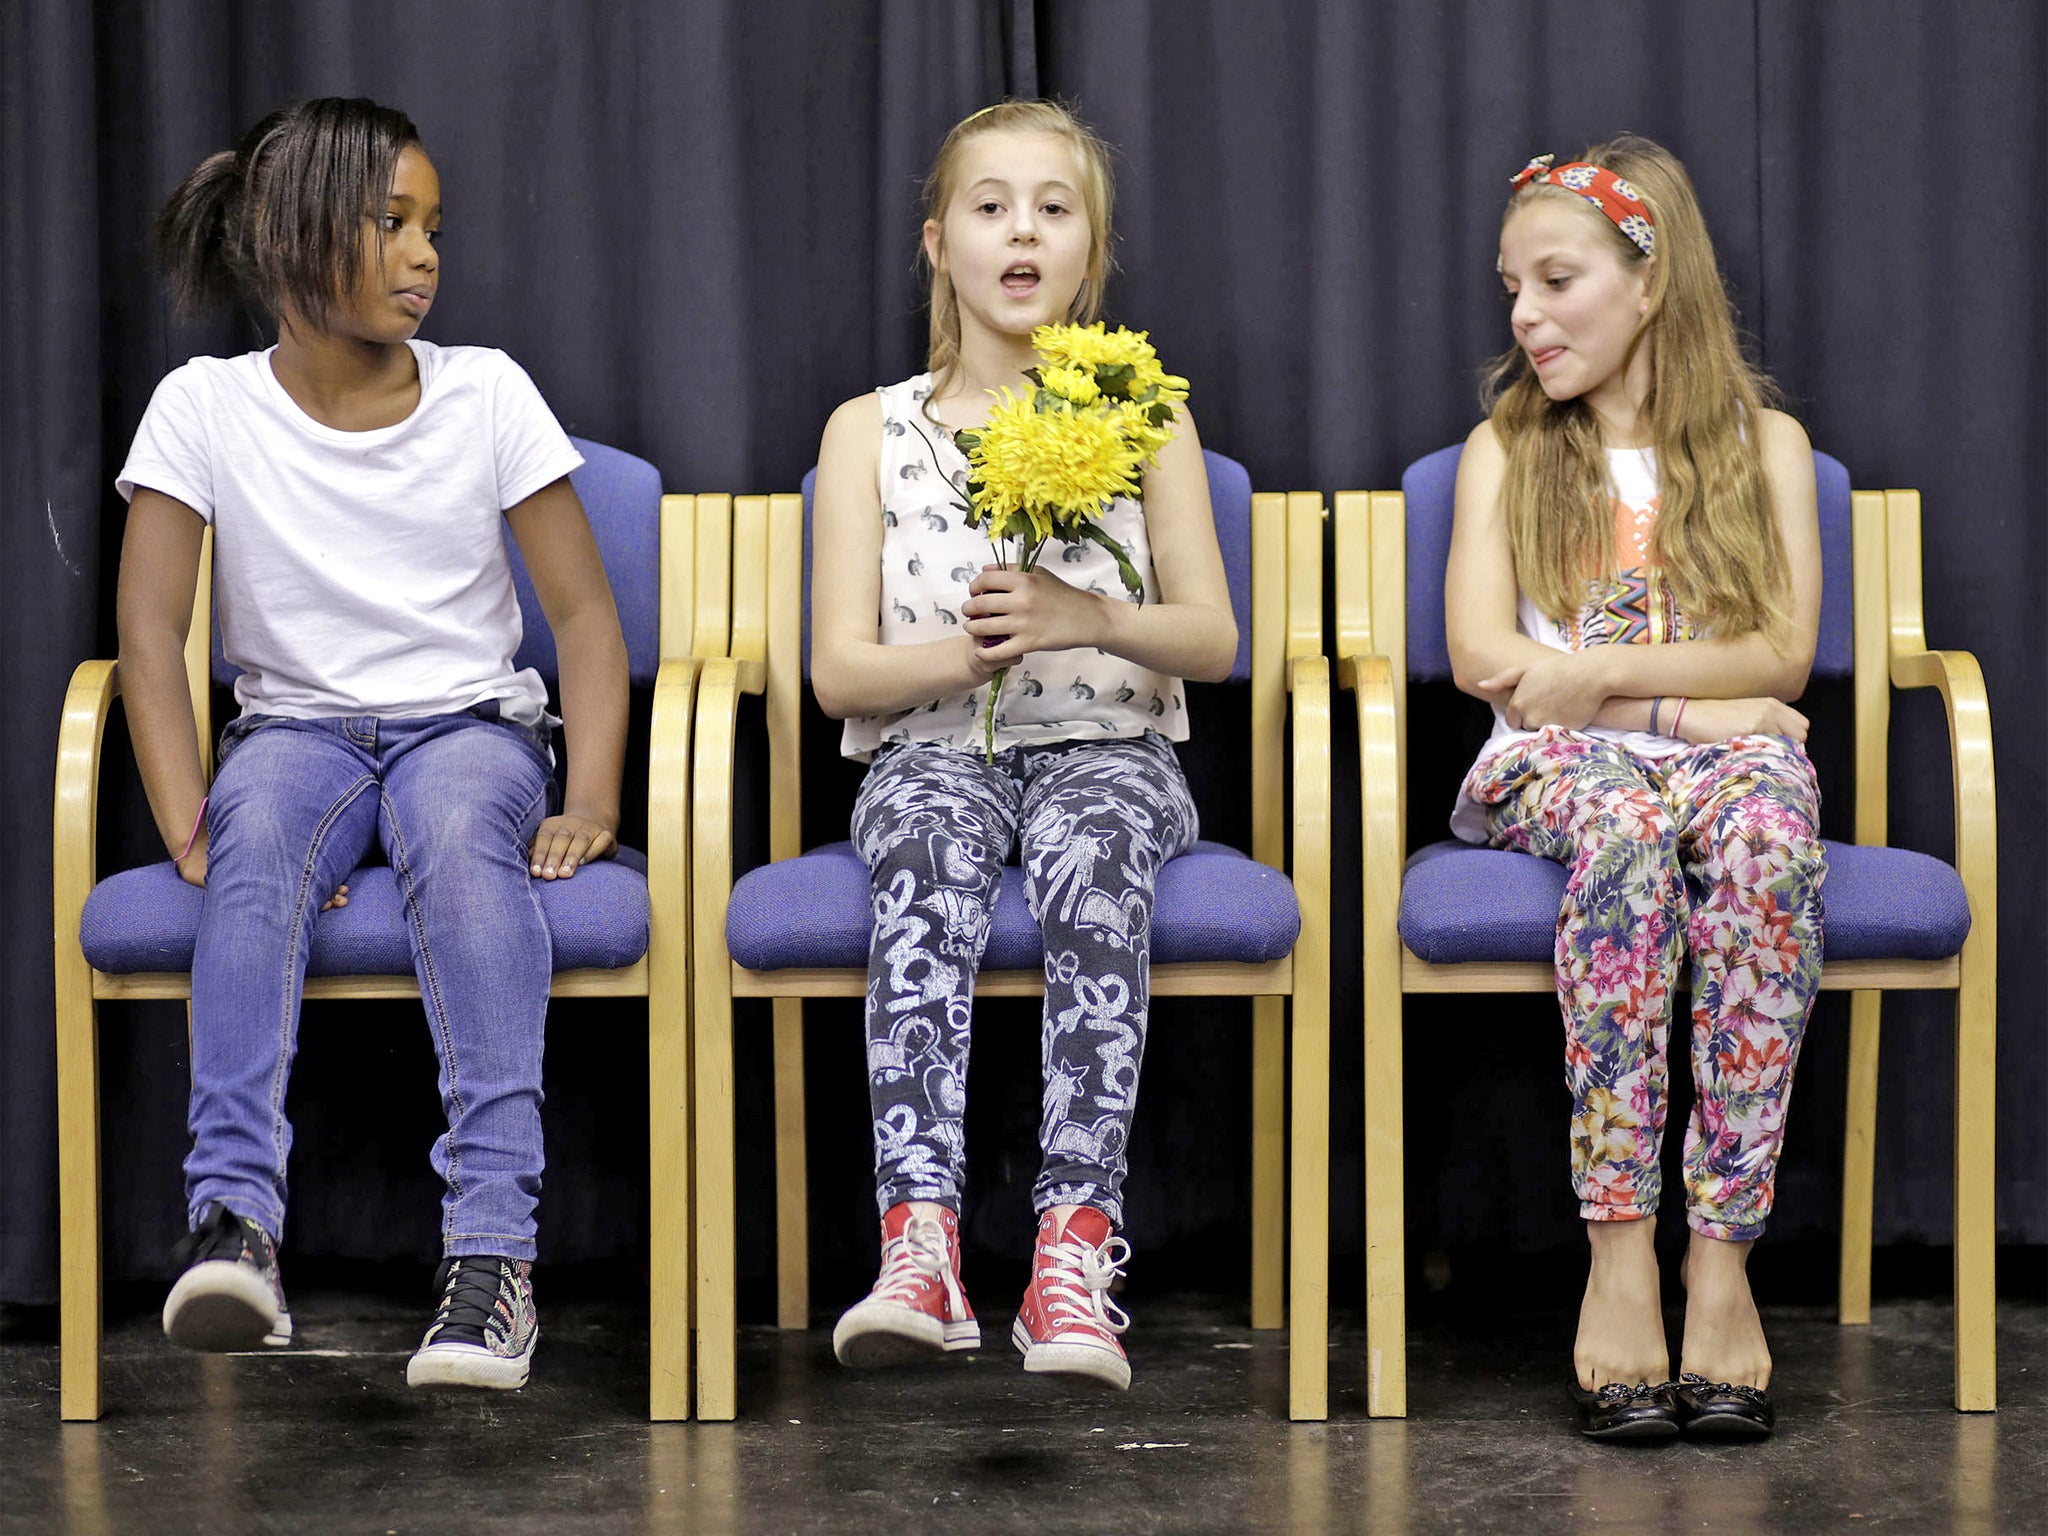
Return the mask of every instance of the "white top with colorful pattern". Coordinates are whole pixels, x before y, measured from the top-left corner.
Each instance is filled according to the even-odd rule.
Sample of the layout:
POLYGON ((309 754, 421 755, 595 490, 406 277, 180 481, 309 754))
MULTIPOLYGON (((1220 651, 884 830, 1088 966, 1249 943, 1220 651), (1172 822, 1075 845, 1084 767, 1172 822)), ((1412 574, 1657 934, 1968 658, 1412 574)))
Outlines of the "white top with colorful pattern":
MULTIPOLYGON (((997 561, 987 537, 966 522, 968 463, 949 432, 925 411, 933 381, 928 373, 877 390, 884 414, 878 485, 884 526, 878 639, 886 645, 916 644, 944 636, 958 626, 969 583, 983 566, 997 561)), ((998 703, 996 749, 1080 739, 1139 736, 1149 730, 1177 742, 1189 735, 1183 682, 1093 648, 1032 652, 1007 672, 998 703)), ((845 721, 842 754, 865 762, 883 745, 900 742, 940 742, 966 750, 981 750, 988 685, 907 710, 845 721)), ((1065 544, 1047 543, 1040 562, 1071 585, 1119 600, 1129 600, 1111 555, 1091 543, 1065 544)), ((1119 498, 1100 520, 1105 531, 1120 543, 1143 580, 1146 602, 1159 599, 1142 507, 1119 498)), ((1013 541, 1004 557, 1018 557, 1013 541)))
MULTIPOLYGON (((1615 574, 1589 583, 1587 599, 1568 624, 1560 626, 1522 593, 1517 600, 1517 630, 1556 650, 1575 651, 1599 644, 1652 644, 1694 638, 1698 632, 1676 604, 1654 550, 1653 534, 1659 509, 1655 449, 1607 449, 1606 454, 1613 495, 1615 574)), ((1616 742, 1642 757, 1662 758, 1683 750, 1690 744, 1673 735, 1590 726, 1584 733, 1616 742)), ((1486 808, 1461 794, 1451 816, 1451 829, 1462 839, 1483 844, 1487 839, 1486 808)), ((1494 706, 1495 726, 1476 761, 1482 761, 1535 733, 1510 728, 1500 707, 1494 706)))

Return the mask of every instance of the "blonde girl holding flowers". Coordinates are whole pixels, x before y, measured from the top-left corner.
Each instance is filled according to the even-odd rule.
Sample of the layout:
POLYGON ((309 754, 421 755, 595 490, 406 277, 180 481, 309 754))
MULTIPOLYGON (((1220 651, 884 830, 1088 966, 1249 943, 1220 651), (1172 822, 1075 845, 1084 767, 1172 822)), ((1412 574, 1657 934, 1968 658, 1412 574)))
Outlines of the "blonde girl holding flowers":
POLYGON ((1555 954, 1565 1028, 1573 1180, 1593 1253, 1570 1383, 1579 1428, 1600 1437, 1763 1436, 1772 1430, 1771 1361, 1745 1269, 1769 1213, 1794 1064, 1820 973, 1823 863, 1806 719, 1789 705, 1803 691, 1816 644, 1821 584, 1812 451, 1798 423, 1763 404, 1770 385, 1743 360, 1704 220, 1683 166, 1656 143, 1626 135, 1560 167, 1544 156, 1516 176, 1500 236, 1499 273, 1510 300, 1514 345, 1491 372, 1492 416, 1471 433, 1460 465, 1446 595, 1448 638, 1458 686, 1494 705, 1496 729, 1463 785, 1452 825, 1462 836, 1559 860, 1569 871, 1555 954), (1671 1381, 1653 1241, 1672 996, 1685 951, 1691 951, 1690 1040, 1697 1099, 1685 1140, 1687 1310, 1678 1381, 1671 1381))
POLYGON ((1106 1295, 1123 1262, 1121 1186, 1147 1018, 1150 913, 1155 872, 1196 838, 1196 813, 1172 744, 1188 733, 1181 680, 1226 677, 1237 642, 1195 426, 1181 410, 1130 495, 1109 502, 1096 540, 1080 538, 1024 569, 1022 541, 991 544, 990 535, 1029 526, 1031 511, 985 515, 1006 471, 970 460, 955 434, 991 428, 1001 389, 1024 392, 1041 362, 1031 338, 1042 325, 1095 320, 1109 264, 1111 180, 1106 147, 1062 106, 1009 101, 974 114, 949 132, 926 184, 922 250, 931 272, 929 369, 840 406, 823 434, 814 506, 812 679, 821 707, 846 722, 842 751, 870 764, 853 813, 853 836, 871 871, 875 922, 867 994, 868 1056, 882 1240, 880 1279, 834 1331, 841 1362, 869 1366, 977 1347, 980 1331, 960 1287, 958 1225, 964 1178, 962 1119, 974 986, 1006 857, 1018 842, 1030 904, 1045 934, 1043 1166, 1033 1192, 1039 1220, 1031 1280, 1011 1334, 1028 1370, 1124 1389, 1131 1373, 1119 1338, 1128 1322, 1106 1295), (1126 592, 1118 550, 1141 586, 1142 603, 1126 592))

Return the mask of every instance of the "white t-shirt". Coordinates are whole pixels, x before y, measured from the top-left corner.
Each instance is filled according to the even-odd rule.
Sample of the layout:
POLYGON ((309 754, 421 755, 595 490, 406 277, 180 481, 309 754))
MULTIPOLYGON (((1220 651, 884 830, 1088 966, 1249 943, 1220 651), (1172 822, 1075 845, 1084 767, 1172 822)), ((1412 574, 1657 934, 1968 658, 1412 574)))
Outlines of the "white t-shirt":
MULTIPOLYGON (((956 629, 971 579, 995 557, 986 534, 965 521, 968 462, 950 433, 924 414, 933 379, 928 372, 878 390, 884 418, 878 477, 883 523, 878 640, 886 645, 926 642, 956 629)), ((1134 737, 1153 730, 1174 742, 1188 739, 1188 718, 1182 681, 1090 647, 1030 653, 1008 670, 997 705, 996 750, 1061 741, 1134 737)), ((842 733, 842 754, 866 762, 885 744, 935 741, 978 753, 984 745, 984 716, 991 684, 892 714, 848 718, 842 733)), ((1093 543, 1050 541, 1040 560, 1072 586, 1128 602, 1113 556, 1093 543)), ((1120 544, 1139 574, 1147 603, 1160 597, 1141 505, 1118 497, 1099 520, 1104 531, 1120 544)))
POLYGON ((234 687, 244 712, 299 717, 440 715, 496 700, 506 718, 533 724, 545 714, 547 691, 536 672, 512 667, 523 633, 505 545, 503 512, 583 463, 527 374, 502 351, 414 341, 421 399, 405 421, 368 431, 339 431, 314 420, 293 401, 271 370, 273 348, 229 358, 196 357, 159 383, 117 483, 125 499, 144 486, 184 502, 214 527, 214 590, 224 656, 243 670, 234 687))
MULTIPOLYGON (((1616 574, 1590 583, 1585 602, 1567 625, 1560 626, 1534 604, 1525 592, 1517 598, 1517 631, 1557 650, 1574 651, 1601 644, 1652 644, 1695 638, 1698 632, 1677 606, 1654 553, 1653 534, 1660 505, 1654 449, 1609 449, 1605 450, 1612 493, 1616 574)), ((1662 758, 1686 749, 1691 744, 1672 735, 1588 725, 1582 733, 1616 742, 1641 757, 1662 758)), ((1488 838, 1486 808, 1461 794, 1451 816, 1452 831, 1467 842, 1484 843, 1488 838)), ((1500 707, 1494 707, 1495 726, 1477 761, 1482 761, 1535 733, 1510 728, 1500 707)))

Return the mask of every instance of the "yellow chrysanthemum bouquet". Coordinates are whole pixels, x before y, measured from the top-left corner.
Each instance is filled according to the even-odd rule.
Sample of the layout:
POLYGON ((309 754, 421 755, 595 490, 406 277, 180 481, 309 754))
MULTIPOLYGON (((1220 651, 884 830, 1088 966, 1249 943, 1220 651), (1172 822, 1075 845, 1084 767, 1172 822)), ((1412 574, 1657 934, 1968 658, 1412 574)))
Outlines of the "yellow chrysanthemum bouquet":
MULTIPOLYGON (((1143 472, 1173 435, 1174 407, 1187 399, 1187 380, 1164 372, 1145 333, 1096 324, 1040 326, 1030 340, 1043 362, 1027 373, 1033 387, 1023 395, 1004 388, 983 427, 955 434, 970 466, 967 521, 985 531, 1003 568, 1016 540, 1016 570, 1033 570, 1047 541, 1092 542, 1110 553, 1133 600, 1143 602, 1143 583, 1127 552, 1098 522, 1116 498, 1141 499, 1143 472)), ((985 716, 985 753, 993 759, 996 712, 1007 668, 993 674, 985 716)))

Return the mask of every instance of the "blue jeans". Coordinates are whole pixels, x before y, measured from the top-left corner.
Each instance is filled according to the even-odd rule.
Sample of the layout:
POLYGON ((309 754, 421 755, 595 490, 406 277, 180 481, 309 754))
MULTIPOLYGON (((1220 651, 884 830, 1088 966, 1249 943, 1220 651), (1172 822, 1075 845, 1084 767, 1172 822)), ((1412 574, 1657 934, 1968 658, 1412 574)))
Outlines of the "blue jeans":
POLYGON ((433 1146, 432 1164, 445 1183, 442 1232, 445 1255, 495 1254, 531 1259, 543 1159, 540 1114, 544 1019, 552 973, 551 941, 529 871, 528 847, 550 804, 551 760, 544 735, 498 719, 495 704, 466 713, 422 718, 238 718, 224 734, 208 809, 210 863, 192 973, 192 1150, 184 1165, 192 1224, 213 1200, 281 1235, 292 1132, 283 1112, 315 916, 376 842, 394 872, 405 903, 411 949, 439 1064, 439 1090, 449 1129, 433 1146))

